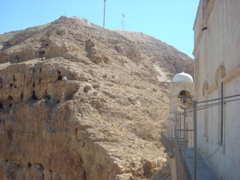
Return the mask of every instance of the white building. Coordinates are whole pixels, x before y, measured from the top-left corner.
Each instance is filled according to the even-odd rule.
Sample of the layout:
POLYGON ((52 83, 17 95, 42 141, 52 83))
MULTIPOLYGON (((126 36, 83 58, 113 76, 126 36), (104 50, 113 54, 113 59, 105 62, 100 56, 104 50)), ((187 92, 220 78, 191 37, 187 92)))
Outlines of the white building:
POLYGON ((188 75, 179 73, 175 76, 171 85, 170 94, 170 111, 169 120, 168 139, 162 134, 163 143, 167 151, 171 151, 168 161, 170 165, 172 175, 172 179, 203 179, 240 180, 240 0, 200 0, 198 9, 194 25, 194 49, 193 54, 195 58, 194 81, 193 84, 188 75), (193 129, 194 138, 185 135, 193 129), (182 95, 191 97, 192 101, 188 102, 188 98, 183 98, 182 95), (187 109, 183 114, 184 107, 187 109))
MULTIPOLYGON (((173 139, 174 137, 174 133, 176 114, 181 113, 183 113, 183 108, 188 104, 190 104, 191 103, 186 101, 190 101, 193 99, 194 89, 193 79, 192 76, 186 73, 182 72, 175 75, 171 84, 170 85, 170 109, 168 127, 169 127, 168 132, 168 137, 169 139, 173 139)), ((187 122, 187 126, 191 126, 192 128, 192 118, 191 118, 188 116, 189 121, 187 122)))
POLYGON ((202 107, 203 109, 197 111, 197 151, 204 157, 209 157, 204 160, 219 179, 227 180, 229 179, 236 180, 240 179, 240 100, 240 96, 236 96, 231 98, 224 98, 240 94, 240 0, 200 0, 198 9, 194 25, 194 41, 195 73, 195 88, 194 92, 195 100, 200 103, 196 104, 198 108, 202 107), (216 99, 223 98, 218 100, 206 102, 206 100, 216 99))
MULTIPOLYGON (((192 136, 190 136, 189 132, 185 131, 183 131, 184 127, 186 129, 193 129, 192 119, 192 115, 190 113, 189 115, 184 117, 184 108, 190 104, 190 107, 193 98, 194 90, 194 85, 192 76, 186 73, 182 72, 175 75, 170 86, 170 110, 168 124, 168 136, 169 142, 165 137, 166 142, 164 143, 168 154, 167 159, 169 166, 170 164, 171 175, 171 179, 174 180, 178 179, 179 173, 176 171, 180 171, 178 169, 179 164, 177 161, 177 152, 176 154, 177 148, 175 148, 175 153, 173 148, 174 144, 174 141, 176 141, 176 135, 177 137, 177 141, 179 137, 179 144, 181 144, 184 148, 191 147, 193 146, 192 142, 193 142, 192 136), (171 147, 166 147, 166 146, 170 146, 171 147)), ((164 136, 163 133, 162 136, 164 136)))

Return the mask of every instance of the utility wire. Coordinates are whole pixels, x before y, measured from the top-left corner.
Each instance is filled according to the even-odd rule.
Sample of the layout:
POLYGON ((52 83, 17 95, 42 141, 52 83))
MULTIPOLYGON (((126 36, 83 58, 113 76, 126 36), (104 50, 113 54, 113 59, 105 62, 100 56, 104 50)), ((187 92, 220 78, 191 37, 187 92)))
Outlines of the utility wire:
POLYGON ((206 157, 198 159, 196 160, 204 160, 209 158, 215 154, 219 149, 222 145, 219 145, 218 147, 213 153, 206 157))

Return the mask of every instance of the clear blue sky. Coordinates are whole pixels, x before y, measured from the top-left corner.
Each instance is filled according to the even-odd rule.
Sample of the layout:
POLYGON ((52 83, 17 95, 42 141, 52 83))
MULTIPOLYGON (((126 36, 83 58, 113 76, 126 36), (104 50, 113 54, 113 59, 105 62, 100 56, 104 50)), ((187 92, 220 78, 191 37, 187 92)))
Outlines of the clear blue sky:
MULTIPOLYGON (((199 0, 106 0, 106 15, 105 28, 112 29, 122 29, 122 13, 124 13, 125 30, 131 31, 142 32, 161 40, 192 57, 193 45, 193 26, 199 0)), ((103 14, 104 0, 26 0, 0 0, 0 34, 11 31, 18 30, 22 30, 34 26, 45 24, 55 20, 62 16, 66 15, 68 17, 76 16, 87 19, 89 21, 100 26, 103 26, 103 14)))

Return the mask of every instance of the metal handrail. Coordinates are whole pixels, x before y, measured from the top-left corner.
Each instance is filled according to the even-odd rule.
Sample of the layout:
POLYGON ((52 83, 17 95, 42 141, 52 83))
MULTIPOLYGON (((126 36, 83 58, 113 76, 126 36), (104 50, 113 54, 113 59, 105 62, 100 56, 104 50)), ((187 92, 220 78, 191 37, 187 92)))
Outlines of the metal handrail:
POLYGON ((173 153, 174 151, 173 152, 174 146, 174 145, 173 141, 169 140, 164 134, 165 133, 161 132, 161 141, 165 148, 168 153, 171 152, 173 153))
POLYGON ((175 155, 177 170, 177 175, 178 179, 183 180, 192 180, 190 173, 190 172, 185 161, 184 160, 181 147, 179 143, 179 139, 177 134, 175 131, 175 142, 174 140, 175 154, 177 155, 175 155))

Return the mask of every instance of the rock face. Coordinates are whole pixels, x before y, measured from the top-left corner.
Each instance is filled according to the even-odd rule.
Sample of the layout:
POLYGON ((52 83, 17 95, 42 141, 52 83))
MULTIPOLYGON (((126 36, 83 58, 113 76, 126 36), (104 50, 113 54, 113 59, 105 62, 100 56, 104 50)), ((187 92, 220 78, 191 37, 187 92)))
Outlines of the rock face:
POLYGON ((45 25, 0 35, 0 171, 0 179, 13 179, 22 180, 26 179, 51 180, 107 180, 148 179, 164 165, 165 160, 162 146, 159 140, 161 131, 165 130, 168 114, 169 99, 168 94, 168 83, 175 73, 182 71, 192 74, 193 62, 189 57, 163 42, 141 33, 122 31, 107 30, 76 17, 71 18, 61 17, 60 19, 45 25))

